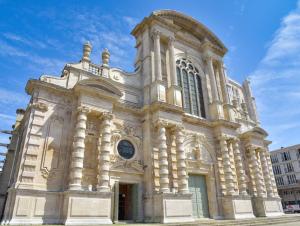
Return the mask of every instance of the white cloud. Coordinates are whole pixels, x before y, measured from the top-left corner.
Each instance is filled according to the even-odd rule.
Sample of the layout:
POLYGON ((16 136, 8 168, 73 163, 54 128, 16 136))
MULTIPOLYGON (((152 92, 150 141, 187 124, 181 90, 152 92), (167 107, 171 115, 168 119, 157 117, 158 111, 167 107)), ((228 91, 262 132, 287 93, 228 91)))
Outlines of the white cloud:
POLYGON ((295 143, 299 143, 299 139, 295 137, 300 132, 300 124, 298 123, 300 116, 300 93, 299 91, 300 79, 300 2, 299 0, 298 7, 282 19, 279 29, 275 33, 273 39, 269 44, 265 55, 257 68, 250 77, 252 82, 253 89, 255 94, 263 125, 269 129, 271 139, 274 140, 273 146, 286 146, 295 143))

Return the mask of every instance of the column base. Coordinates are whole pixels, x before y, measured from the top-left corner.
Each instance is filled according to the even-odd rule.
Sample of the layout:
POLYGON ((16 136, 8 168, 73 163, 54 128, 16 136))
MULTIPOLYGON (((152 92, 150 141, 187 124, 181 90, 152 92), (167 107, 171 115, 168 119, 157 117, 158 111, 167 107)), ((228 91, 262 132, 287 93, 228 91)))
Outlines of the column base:
POLYGON ((253 210, 251 201, 251 197, 247 196, 224 196, 223 198, 222 196, 222 201, 224 217, 226 219, 237 219, 254 218, 253 210))
POLYGON ((69 191, 65 192, 64 203, 64 207, 63 211, 65 219, 64 222, 65 225, 87 225, 108 224, 112 224, 111 215, 111 206, 112 192, 99 192, 77 191, 69 191))
POLYGON ((182 101, 181 88, 177 86, 172 86, 170 87, 169 87, 167 91, 167 95, 168 103, 169 103, 178 107, 182 107, 182 101))
POLYGON ((181 194, 165 193, 161 193, 159 194, 155 194, 154 197, 154 222, 163 223, 192 222, 196 220, 193 218, 192 201, 192 194, 181 194))
POLYGON ((166 89, 164 84, 160 81, 156 81, 151 84, 151 101, 152 103, 158 101, 162 102, 166 102, 166 89))
POLYGON ((253 210, 256 217, 263 217, 276 216, 280 216, 284 214, 283 211, 282 207, 281 200, 280 198, 273 198, 257 197, 253 197, 252 200, 253 210))
POLYGON ((212 116, 213 119, 216 120, 220 119, 224 119, 224 113, 222 104, 218 101, 214 101, 214 102, 210 104, 210 112, 212 116))

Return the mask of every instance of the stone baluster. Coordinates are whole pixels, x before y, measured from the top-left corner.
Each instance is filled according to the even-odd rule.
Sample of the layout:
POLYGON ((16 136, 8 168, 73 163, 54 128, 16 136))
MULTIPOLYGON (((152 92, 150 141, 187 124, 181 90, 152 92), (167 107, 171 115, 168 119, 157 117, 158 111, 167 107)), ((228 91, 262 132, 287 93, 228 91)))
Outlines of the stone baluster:
POLYGON ((279 197, 276 183, 275 178, 273 171, 270 155, 270 154, 267 150, 265 153, 266 160, 268 164, 270 177, 272 185, 273 193, 274 197, 279 197))
POLYGON ((75 128, 75 132, 73 145, 73 149, 71 157, 70 177, 69 184, 69 189, 72 190, 81 190, 82 174, 84 158, 85 145, 86 129, 87 117, 88 109, 84 107, 80 107, 76 110, 78 110, 77 120, 75 128))
POLYGON ((242 159, 241 153, 239 148, 239 144, 237 139, 235 139, 234 138, 233 143, 234 159, 237 173, 238 181, 239 194, 242 195, 247 195, 247 189, 246 191, 247 186, 246 181, 246 176, 242 159))
POLYGON ((226 191, 227 195, 233 195, 235 192, 234 187, 234 182, 230 160, 227 144, 227 138, 223 136, 222 136, 220 140, 221 151, 225 177, 226 191))
POLYGON ((257 152, 255 147, 250 146, 249 150, 250 154, 251 163, 252 167, 253 175, 254 178, 251 178, 255 180, 257 195, 259 197, 264 197, 265 195, 264 183, 262 174, 261 169, 259 166, 259 161, 257 157, 257 152))
POLYGON ((260 157, 262 168, 263 175, 266 189, 268 198, 269 197, 274 197, 273 189, 272 184, 271 178, 269 170, 269 167, 267 162, 266 155, 265 156, 266 151, 267 150, 263 149, 258 153, 260 153, 260 157))
POLYGON ((176 126, 175 128, 176 138, 177 162, 178 181, 178 185, 179 189, 178 188, 179 193, 187 193, 188 191, 188 181, 186 165, 186 156, 185 154, 183 142, 184 142, 183 127, 179 126, 176 126))
POLYGON ((111 141, 111 123, 113 116, 111 113, 103 113, 100 118, 102 121, 101 142, 101 148, 99 155, 99 173, 97 190, 101 191, 106 192, 110 190, 109 185, 109 169, 110 161, 111 141))
POLYGON ((160 192, 165 193, 170 191, 169 188, 169 179, 168 160, 167 148, 166 135, 166 123, 162 121, 159 121, 158 124, 158 141, 159 157, 159 161, 160 185, 160 192))
POLYGON ((154 46, 154 51, 155 69, 155 75, 156 81, 162 81, 162 77, 161 62, 161 58, 160 41, 160 32, 156 30, 153 32, 154 46))

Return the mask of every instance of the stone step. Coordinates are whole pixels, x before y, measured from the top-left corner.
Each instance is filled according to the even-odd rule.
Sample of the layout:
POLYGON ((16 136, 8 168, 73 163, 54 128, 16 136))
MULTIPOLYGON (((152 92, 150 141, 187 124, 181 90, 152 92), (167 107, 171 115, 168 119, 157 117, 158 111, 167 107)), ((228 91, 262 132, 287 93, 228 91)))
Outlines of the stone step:
POLYGON ((122 226, 120 225, 129 226, 259 226, 272 225, 277 226, 275 225, 281 226, 287 223, 295 222, 299 222, 299 226, 300 226, 300 214, 288 214, 290 215, 285 215, 278 217, 263 217, 251 219, 229 220, 218 220, 208 219, 198 220, 197 222, 187 223, 180 223, 160 224, 156 224, 152 223, 148 224, 124 224, 120 223, 114 225, 122 226))

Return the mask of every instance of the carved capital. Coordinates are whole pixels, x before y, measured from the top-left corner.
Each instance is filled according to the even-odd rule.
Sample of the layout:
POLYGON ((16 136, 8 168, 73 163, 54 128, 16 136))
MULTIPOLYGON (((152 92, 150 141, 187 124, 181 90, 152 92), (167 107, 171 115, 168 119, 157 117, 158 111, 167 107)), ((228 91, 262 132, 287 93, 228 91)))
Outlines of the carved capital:
POLYGON ((152 31, 152 35, 153 39, 159 39, 161 35, 161 32, 155 29, 155 30, 152 31))
POLYGON ((103 112, 100 117, 101 120, 112 120, 113 118, 113 114, 109 112, 103 112))
POLYGON ((168 45, 169 47, 174 45, 175 39, 174 37, 170 36, 168 38, 168 45))
POLYGON ((90 109, 87 107, 83 106, 79 106, 77 109, 78 114, 79 113, 83 113, 86 114, 90 112, 90 109))
POLYGON ((155 123, 155 127, 157 128, 166 127, 168 126, 168 122, 164 120, 159 119, 159 121, 158 119, 155 123))

